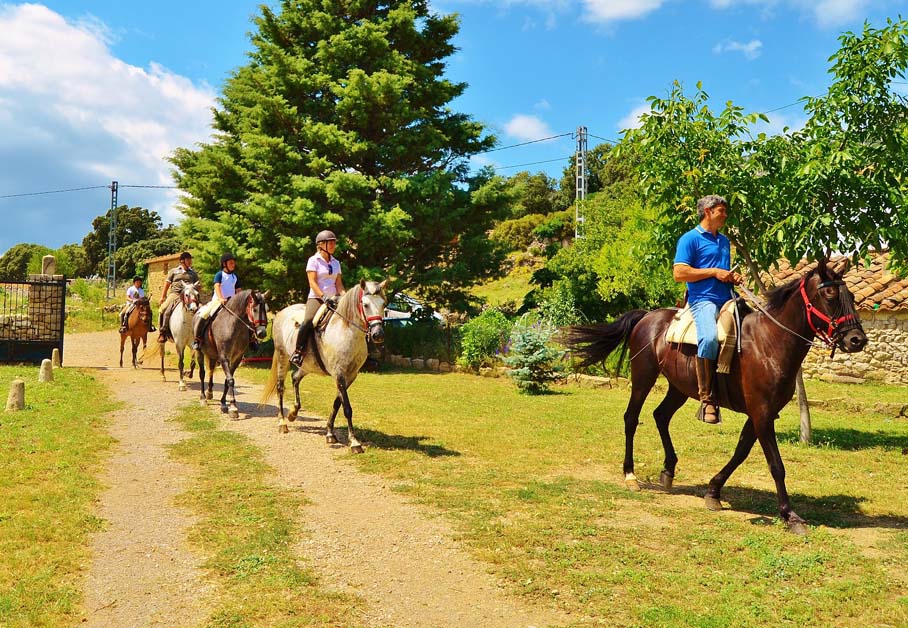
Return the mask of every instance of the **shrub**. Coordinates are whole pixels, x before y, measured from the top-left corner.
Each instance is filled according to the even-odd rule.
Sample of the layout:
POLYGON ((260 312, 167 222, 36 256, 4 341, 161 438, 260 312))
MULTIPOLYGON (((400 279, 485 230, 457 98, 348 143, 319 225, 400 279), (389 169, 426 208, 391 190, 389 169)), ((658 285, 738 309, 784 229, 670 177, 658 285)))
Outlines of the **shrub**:
POLYGON ((510 367, 509 375, 516 383, 521 393, 532 394, 541 394, 547 392, 550 384, 562 378, 563 365, 561 363, 562 352, 551 344, 556 329, 543 318, 531 324, 525 316, 514 328, 510 338, 510 351, 504 362, 510 367))
POLYGON ((385 347, 386 352, 413 358, 435 358, 445 362, 450 362, 457 351, 457 334, 452 327, 431 317, 427 318, 420 318, 416 312, 407 324, 400 326, 385 324, 385 347))
POLYGON ((465 323, 461 329, 461 354, 457 361, 462 365, 475 370, 484 365, 491 364, 504 349, 511 332, 512 324, 502 312, 496 309, 488 309, 478 316, 465 323))
POLYGON ((577 324, 583 322, 583 318, 576 306, 575 298, 570 285, 564 281, 556 281, 552 287, 544 291, 539 307, 540 313, 547 323, 555 327, 577 324))
POLYGON ((546 216, 539 214, 529 214, 519 218, 502 221, 493 230, 491 234, 492 239, 502 243, 511 251, 522 251, 528 248, 535 238, 534 230, 546 222, 546 216))

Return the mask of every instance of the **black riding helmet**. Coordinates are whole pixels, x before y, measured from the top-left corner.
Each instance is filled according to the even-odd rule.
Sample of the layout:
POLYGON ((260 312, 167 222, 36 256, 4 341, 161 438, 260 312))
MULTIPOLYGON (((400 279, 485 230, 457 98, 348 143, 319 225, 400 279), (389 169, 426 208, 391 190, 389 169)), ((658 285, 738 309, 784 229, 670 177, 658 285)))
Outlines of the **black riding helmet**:
POLYGON ((227 262, 231 260, 237 260, 232 253, 227 252, 223 254, 220 258, 220 262, 221 268, 224 268, 227 262))
POLYGON ((138 281, 140 282, 144 282, 144 280, 141 276, 135 275, 137 276, 134 276, 132 281, 134 282, 138 281))

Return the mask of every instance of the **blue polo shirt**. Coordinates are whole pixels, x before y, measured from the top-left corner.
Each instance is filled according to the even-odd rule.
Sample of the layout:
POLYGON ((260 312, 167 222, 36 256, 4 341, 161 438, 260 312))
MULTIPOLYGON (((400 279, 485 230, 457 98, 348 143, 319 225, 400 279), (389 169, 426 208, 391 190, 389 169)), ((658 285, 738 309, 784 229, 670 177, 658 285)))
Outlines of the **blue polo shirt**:
MULTIPOLYGON (((708 268, 720 268, 726 270, 731 269, 730 248, 730 242, 726 236, 720 233, 715 235, 698 225, 682 235, 678 242, 674 260, 674 264, 685 264, 695 269, 708 268)), ((712 301, 718 305, 723 304, 731 298, 731 285, 720 281, 714 277, 687 283, 688 289, 688 302, 692 304, 704 300, 712 301)))

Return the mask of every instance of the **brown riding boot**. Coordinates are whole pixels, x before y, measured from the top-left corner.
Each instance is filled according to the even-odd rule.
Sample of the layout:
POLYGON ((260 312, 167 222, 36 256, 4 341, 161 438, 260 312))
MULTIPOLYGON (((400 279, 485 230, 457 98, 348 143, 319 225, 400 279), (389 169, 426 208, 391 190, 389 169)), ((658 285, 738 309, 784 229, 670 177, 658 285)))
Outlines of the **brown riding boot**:
POLYGON ((701 403, 698 411, 697 418, 709 424, 716 424, 721 423, 719 408, 712 393, 712 385, 717 361, 699 357, 696 358, 696 371, 698 383, 698 395, 701 403))

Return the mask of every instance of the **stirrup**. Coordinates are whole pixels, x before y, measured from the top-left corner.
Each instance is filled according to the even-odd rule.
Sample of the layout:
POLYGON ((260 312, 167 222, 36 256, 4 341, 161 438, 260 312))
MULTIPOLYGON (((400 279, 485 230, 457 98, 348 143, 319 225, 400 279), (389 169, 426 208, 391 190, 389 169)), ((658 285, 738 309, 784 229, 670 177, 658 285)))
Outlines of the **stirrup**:
POLYGON ((701 402, 697 415, 698 420, 711 425, 716 425, 721 423, 721 415, 719 406, 717 404, 710 402, 701 402), (711 406, 714 410, 714 413, 707 414, 706 409, 711 406), (710 420, 711 417, 715 420, 710 420))
POLYGON ((128 327, 125 325, 121 325, 118 331, 120 334, 125 333, 128 331, 128 327))

